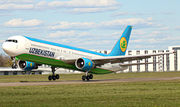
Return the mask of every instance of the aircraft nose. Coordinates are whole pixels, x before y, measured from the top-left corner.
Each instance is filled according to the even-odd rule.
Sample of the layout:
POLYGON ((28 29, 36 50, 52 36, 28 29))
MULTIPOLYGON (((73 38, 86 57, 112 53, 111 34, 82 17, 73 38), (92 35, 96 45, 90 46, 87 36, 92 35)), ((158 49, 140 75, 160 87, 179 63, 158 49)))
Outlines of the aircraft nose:
POLYGON ((3 43, 2 47, 5 52, 7 53, 8 52, 10 48, 9 44, 5 43, 3 43))
POLYGON ((11 43, 5 42, 4 42, 2 46, 3 49, 6 54, 8 54, 8 55, 13 57, 14 55, 15 57, 15 52, 14 54, 15 50, 13 49, 14 47, 11 43))
POLYGON ((5 53, 12 57, 17 56, 19 51, 18 52, 17 46, 19 45, 12 43, 8 42, 4 42, 2 46, 3 49, 5 53))

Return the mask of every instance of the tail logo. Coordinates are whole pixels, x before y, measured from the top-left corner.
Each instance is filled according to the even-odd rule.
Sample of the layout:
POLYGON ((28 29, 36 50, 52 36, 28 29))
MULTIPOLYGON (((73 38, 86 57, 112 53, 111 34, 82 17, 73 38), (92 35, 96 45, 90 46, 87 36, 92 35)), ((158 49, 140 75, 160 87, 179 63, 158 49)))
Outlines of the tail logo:
POLYGON ((89 61, 88 65, 90 66, 91 64, 89 61))
POLYGON ((120 41, 120 47, 122 52, 125 52, 127 47, 127 41, 125 37, 122 37, 120 41))

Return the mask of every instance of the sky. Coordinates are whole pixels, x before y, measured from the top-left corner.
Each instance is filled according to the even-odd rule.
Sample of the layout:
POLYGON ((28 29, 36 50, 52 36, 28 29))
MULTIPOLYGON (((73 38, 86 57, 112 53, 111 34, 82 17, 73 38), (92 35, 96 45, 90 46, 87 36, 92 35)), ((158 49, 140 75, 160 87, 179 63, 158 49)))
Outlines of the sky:
POLYGON ((2 47, 3 42, 9 37, 17 35, 23 35, 31 37, 50 41, 62 44, 83 48, 87 49, 100 50, 111 50, 127 25, 133 26, 129 43, 128 50, 163 50, 168 49, 168 46, 173 46, 180 45, 180 22, 179 24, 180 16, 179 8, 180 0, 153 0, 149 1, 145 0, 55 0, 57 1, 49 0, 1 0, 0 3, 0 53, 4 53, 2 47))

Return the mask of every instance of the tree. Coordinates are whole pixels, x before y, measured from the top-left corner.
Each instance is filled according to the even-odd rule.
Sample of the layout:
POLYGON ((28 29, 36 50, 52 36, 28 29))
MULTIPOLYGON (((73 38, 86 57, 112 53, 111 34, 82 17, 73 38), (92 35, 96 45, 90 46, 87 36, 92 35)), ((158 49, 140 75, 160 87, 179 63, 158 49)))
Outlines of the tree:
POLYGON ((11 67, 12 65, 12 61, 10 57, 8 56, 2 55, 1 53, 0 58, 0 66, 3 67, 11 67))

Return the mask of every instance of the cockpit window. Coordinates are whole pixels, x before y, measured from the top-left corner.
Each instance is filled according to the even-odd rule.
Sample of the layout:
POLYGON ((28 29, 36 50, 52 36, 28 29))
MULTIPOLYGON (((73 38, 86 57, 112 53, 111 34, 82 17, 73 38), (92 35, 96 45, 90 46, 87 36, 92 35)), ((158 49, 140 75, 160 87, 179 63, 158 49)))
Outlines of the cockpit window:
POLYGON ((18 43, 18 41, 17 40, 13 40, 9 39, 4 42, 11 42, 18 43))

